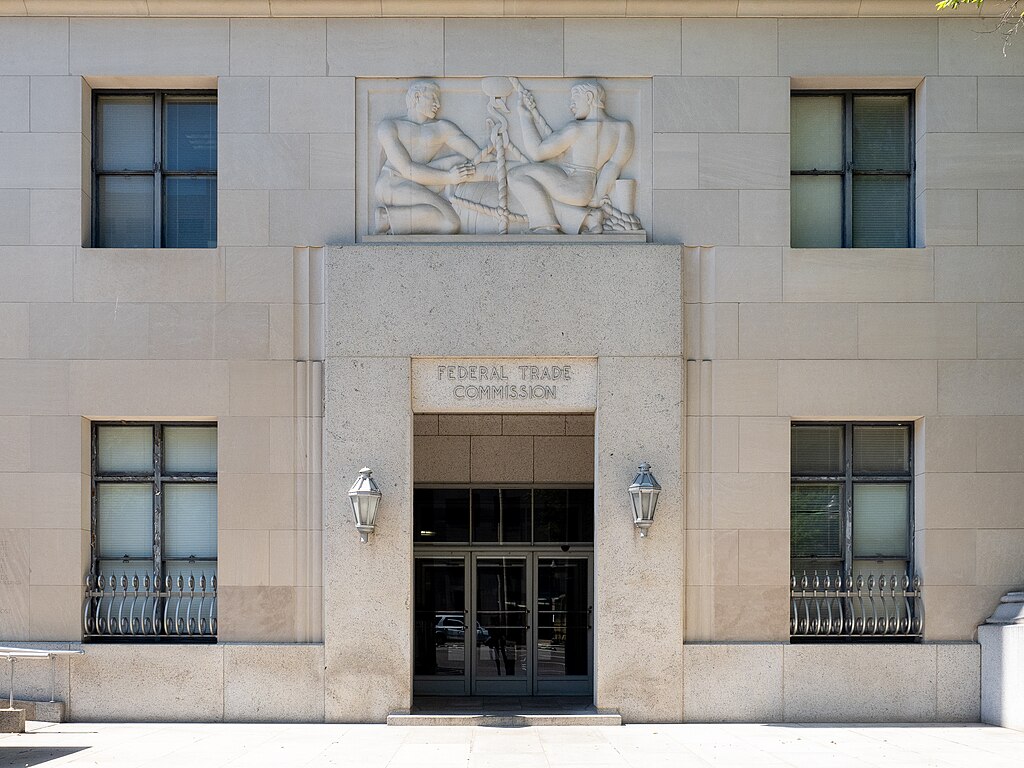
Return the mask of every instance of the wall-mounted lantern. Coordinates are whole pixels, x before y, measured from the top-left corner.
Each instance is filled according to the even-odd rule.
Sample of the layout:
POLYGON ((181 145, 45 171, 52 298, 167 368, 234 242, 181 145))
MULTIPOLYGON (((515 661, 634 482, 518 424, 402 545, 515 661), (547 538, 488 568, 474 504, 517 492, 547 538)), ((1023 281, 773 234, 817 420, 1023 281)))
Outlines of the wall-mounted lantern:
POLYGON ((366 543, 369 535, 374 529, 376 514, 382 494, 377 485, 371 477, 372 472, 370 468, 365 467, 360 470, 360 476, 353 484, 348 493, 352 507, 356 528, 360 535, 361 542, 366 543))
POLYGON ((645 462, 639 465, 639 470, 628 490, 632 504, 635 527, 639 528, 641 537, 647 537, 649 529, 653 522, 661 488, 651 471, 650 465, 645 462))

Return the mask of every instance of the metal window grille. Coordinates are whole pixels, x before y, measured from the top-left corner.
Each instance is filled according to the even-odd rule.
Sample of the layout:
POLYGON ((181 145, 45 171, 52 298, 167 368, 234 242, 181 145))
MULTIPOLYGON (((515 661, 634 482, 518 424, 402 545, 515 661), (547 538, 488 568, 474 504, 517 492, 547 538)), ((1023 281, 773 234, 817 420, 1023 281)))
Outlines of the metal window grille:
POLYGON ((791 458, 791 638, 919 638, 923 632, 924 619, 920 578, 913 573, 913 432, 911 424, 856 422, 834 423, 796 423, 792 425, 791 458))
POLYGON ((93 92, 92 146, 93 242, 94 247, 216 247, 217 166, 216 93, 211 91, 118 90, 93 92), (206 125, 179 119, 181 110, 190 107, 203 109, 206 125))
POLYGON ((820 91, 794 92, 790 98, 793 108, 791 184, 792 188, 792 247, 878 247, 905 248, 914 246, 914 209, 915 137, 913 92, 888 90, 884 91, 820 91), (839 160, 834 164, 807 163, 799 161, 797 105, 815 100, 832 99, 841 103, 841 116, 837 122, 820 131, 813 130, 805 137, 838 144, 839 160), (899 104, 903 122, 872 131, 868 128, 880 128, 861 106, 861 101, 870 99, 885 99, 899 104), (827 212, 838 219, 834 237, 824 238, 820 231, 808 241, 799 225, 821 217, 830 204, 837 205, 841 210, 827 212), (837 192, 835 200, 817 190, 810 194, 822 208, 805 205, 806 199, 798 193, 798 179, 833 179, 837 192), (855 138, 861 130, 871 137, 871 141, 857 142, 855 138), (889 227, 882 226, 882 222, 889 222, 889 227))
POLYGON ((118 640, 171 639, 215 642, 217 627, 216 490, 217 479, 215 430, 212 448, 213 463, 207 458, 202 468, 188 468, 189 458, 168 457, 166 430, 217 429, 214 423, 93 423, 91 449, 91 569, 86 579, 83 615, 83 632, 86 639, 118 640), (105 514, 101 508, 103 491, 125 490, 138 491, 144 489, 151 504, 149 516, 143 520, 139 514, 105 514), (183 511, 175 526, 169 528, 166 499, 182 488, 204 488, 213 499, 213 510, 201 508, 191 517, 183 511), (133 459, 106 465, 101 460, 101 431, 114 438, 132 431, 143 438, 143 450, 125 451, 133 459), (126 542, 124 555, 116 556, 102 546, 103 526, 123 521, 145 534, 145 551, 139 548, 139 536, 125 537, 112 530, 106 538, 126 542), (212 527, 213 538, 205 547, 188 540, 175 545, 178 551, 169 551, 167 533, 174 529, 176 541, 183 538, 180 532, 195 524, 212 527), (185 556, 183 547, 195 550, 185 556))

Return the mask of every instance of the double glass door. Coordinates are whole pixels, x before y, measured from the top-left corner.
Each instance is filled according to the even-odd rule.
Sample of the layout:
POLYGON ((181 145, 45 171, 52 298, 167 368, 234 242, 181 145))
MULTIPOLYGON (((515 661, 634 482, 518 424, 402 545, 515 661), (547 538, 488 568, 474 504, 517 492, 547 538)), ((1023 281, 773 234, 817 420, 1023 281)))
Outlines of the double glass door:
POLYGON ((589 695, 592 690, 593 649, 592 636, 592 553, 570 554, 559 552, 500 550, 417 554, 415 558, 414 657, 414 693, 442 695, 589 695))

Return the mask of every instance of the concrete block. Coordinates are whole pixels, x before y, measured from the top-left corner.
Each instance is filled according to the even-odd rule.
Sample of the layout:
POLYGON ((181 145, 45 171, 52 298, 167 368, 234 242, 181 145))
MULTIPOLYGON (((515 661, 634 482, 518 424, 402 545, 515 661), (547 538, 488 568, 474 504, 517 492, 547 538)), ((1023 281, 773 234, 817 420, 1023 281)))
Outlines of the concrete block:
POLYGON ((168 722, 216 722, 223 719, 223 688, 210 682, 223 679, 223 649, 216 645, 157 645, 93 644, 84 655, 74 657, 71 662, 71 698, 69 704, 69 718, 78 721, 137 722, 146 720, 168 722))
POLYGON ((31 78, 31 128, 32 132, 81 133, 83 124, 82 105, 82 78, 78 76, 36 76, 31 78))
POLYGON ((414 442, 414 482, 452 482, 467 483, 471 481, 470 466, 470 436, 437 436, 419 435, 414 442))
POLYGON ((49 529, 35 528, 30 531, 30 549, 29 553, 30 575, 29 586, 69 586, 78 589, 84 582, 84 574, 89 570, 89 562, 82 557, 89 533, 77 528, 53 528, 49 529))
POLYGON ((789 530, 738 530, 738 584, 772 586, 787 583, 790 577, 790 561, 788 556, 790 536, 789 530))
POLYGON ((918 126, 918 133, 956 133, 973 132, 979 130, 978 119, 978 79, 974 77, 960 77, 930 76, 925 79, 923 92, 924 102, 919 111, 923 119, 918 126))
POLYGON ((974 304, 927 304, 881 303, 858 305, 858 319, 857 324, 859 357, 874 359, 942 359, 975 358, 977 350, 977 312, 974 304))
POLYGON ((68 71, 68 29, 69 23, 67 18, 17 18, 5 17, 0 24, 0 70, 6 75, 66 75, 68 71))
POLYGON ((936 650, 934 645, 863 645, 850 644, 842 646, 842 653, 835 653, 835 645, 792 645, 784 648, 784 694, 785 720, 791 722, 932 722, 936 716, 936 650), (822 672, 826 668, 828 685, 823 685, 822 672), (866 679, 866 670, 871 670, 871 677, 866 679))
MULTIPOLYGON (((294 529, 295 525, 295 477, 288 474, 244 474, 222 473, 218 477, 218 493, 219 497, 218 518, 218 529, 258 531, 294 529)), ((269 577, 266 562, 268 555, 269 538, 263 537, 263 563, 248 573, 262 576, 264 585, 269 577)))
MULTIPOLYGON (((5 589, 0 592, 0 624, 3 628, 5 638, 9 638, 13 641, 32 639, 30 624, 30 596, 28 580, 29 558, 29 530, 14 528, 17 523, 5 509, 4 520, 4 528, 0 530, 0 551, 4 556, 0 571, 5 579, 5 589)), ((2 487, 7 483, 0 483, 0 493, 6 494, 2 487)))
POLYGON ((788 246, 790 242, 790 194, 788 190, 755 190, 741 189, 739 195, 739 244, 745 246, 788 246))
POLYGON ((655 189, 697 189, 699 183, 698 168, 698 133, 654 133, 654 170, 653 177, 655 189))
MULTIPOLYGON (((927 586, 968 586, 976 583, 977 542, 979 531, 967 530, 926 529, 917 533, 919 548, 924 548, 917 553, 921 564, 920 572, 927 586)), ((926 524, 931 522, 926 509, 924 515, 926 524)))
POLYGON ((783 645, 779 644, 686 644, 683 649, 683 722, 781 722, 783 718, 783 645))
POLYGON ((355 161, 354 157, 355 135, 348 133, 315 133, 310 135, 310 189, 355 189, 355 161))
POLYGON ((967 584, 973 583, 989 585, 1015 585, 1024 582, 1024 563, 1018 554, 1024 544, 1024 528, 1012 529, 985 529, 976 531, 977 545, 977 582, 963 582, 967 584))
POLYGON ((12 246, 29 244, 31 240, 30 231, 30 203, 31 193, 29 189, 0 189, 0 242, 12 246))
POLYGON ((513 436, 473 436, 471 440, 471 482, 521 482, 528 483, 534 481, 534 441, 533 437, 513 436))
POLYGON ((790 78, 780 77, 740 77, 738 82, 739 86, 739 131, 757 133, 788 133, 790 129, 790 78))
POLYGON ((201 19, 75 18, 70 21, 70 72, 76 75, 126 75, 130 76, 153 75, 216 75, 228 73, 229 19, 201 19))
POLYGON ((262 189, 244 190, 218 189, 218 224, 217 241, 220 246, 266 246, 269 241, 270 192, 262 189))
POLYGON ((98 418, 153 419, 178 418, 209 418, 228 411, 228 389, 227 364, 217 361, 116 361, 84 360, 70 362, 70 391, 68 401, 70 412, 90 414, 98 418))
POLYGON ((352 215, 355 205, 355 193, 349 190, 272 190, 270 197, 270 245, 295 246, 351 243, 354 239, 354 223, 352 215))
POLYGON ((712 407, 714 415, 763 416, 776 416, 779 412, 779 363, 774 360, 767 361, 749 360, 720 360, 715 363, 712 387, 712 407))
POLYGON ((755 247, 731 248, 717 247, 714 251, 714 275, 715 283, 714 300, 724 302, 776 302, 782 300, 783 248, 755 247))
POLYGON ((240 586, 245 587, 270 585, 270 574, 269 530, 237 530, 224 528, 223 523, 228 522, 235 524, 240 521, 233 515, 231 521, 222 521, 218 533, 218 585, 223 586, 240 586))
POLYGON ((258 645, 224 644, 224 719, 228 722, 317 722, 323 719, 323 694, 324 662, 322 645, 258 645))
POLYGON ((951 245, 970 245, 978 243, 978 192, 974 190, 951 190, 927 189, 918 199, 919 216, 923 211, 925 223, 922 241, 926 246, 951 245))
POLYGON ((914 302, 931 301, 933 297, 933 281, 937 281, 936 270, 931 249, 783 249, 784 301, 813 301, 914 302))
POLYGON ((0 360, 0 402, 4 402, 4 410, 7 415, 64 415, 68 413, 68 362, 58 361, 0 360))
POLYGON ((925 628, 925 639, 929 642, 970 642, 975 638, 978 628, 995 609, 1001 597, 1010 587, 989 585, 971 586, 937 586, 924 589, 924 600, 926 617, 925 628))
POLYGON ((515 75, 520 76, 563 76, 563 24, 561 19, 509 19, 459 18, 446 21, 444 29, 444 75, 451 76, 515 75), (522 52, 529 50, 531 55, 524 57, 522 52), (487 44, 481 45, 483 39, 487 44))
POLYGON ((78 189, 67 190, 59 189, 32 189, 31 194, 31 208, 29 220, 30 241, 34 245, 52 245, 75 246, 81 245, 83 241, 83 215, 90 215, 88 198, 78 189))
POLYGON ((291 248, 226 248, 225 252, 226 296, 228 302, 250 302, 287 303, 293 299, 293 253, 291 248))
POLYGON ((194 304, 180 302, 178 303, 154 303, 149 305, 150 311, 149 327, 150 333, 148 357, 161 360, 176 359, 211 359, 213 354, 214 315, 217 305, 212 303, 194 304))
POLYGON ((228 134, 220 137, 218 183, 219 189, 306 189, 309 185, 309 135, 294 133, 282 134, 228 134))
POLYGON ((778 22, 774 19, 708 19, 684 18, 682 26, 682 48, 683 72, 693 75, 719 76, 742 75, 769 76, 778 74, 778 22))
POLYGON ((701 426, 711 430, 711 471, 717 473, 733 473, 738 472, 738 462, 739 440, 738 426, 739 418, 734 416, 716 416, 712 417, 701 417, 701 426))
POLYGON ((572 18, 564 20, 564 75, 569 76, 591 76, 598 72, 604 77, 667 75, 681 75, 681 33, 679 20, 670 18, 646 19, 588 19, 572 18))
POLYGON ((948 416, 930 416, 923 421, 923 426, 916 427, 915 444, 915 469, 916 473, 953 472, 974 472, 976 467, 976 454, 980 449, 977 439, 976 419, 971 417, 948 416))
POLYGON ((295 364, 291 361, 239 361, 230 363, 230 415, 275 416, 290 416, 294 414, 295 364))
POLYGON ((382 19, 363 18, 359 19, 327 19, 327 54, 328 74, 334 76, 380 77, 384 76, 401 77, 414 73, 419 76, 438 77, 444 75, 444 19, 408 18, 394 18, 382 19))
POLYGON ((595 417, 593 413, 587 414, 566 414, 565 418, 566 422, 566 435, 594 435, 594 431, 595 417))
POLYGON ((150 306, 143 304, 96 303, 81 305, 85 307, 84 324, 86 335, 85 352, 84 357, 92 359, 133 359, 144 358, 148 355, 150 331, 150 306))
POLYGON ((218 639, 223 642, 268 643, 285 643, 305 640, 308 630, 303 612, 308 613, 309 590, 290 587, 259 586, 251 587, 226 586, 218 590, 218 639), (274 605, 277 609, 268 615, 265 605, 274 605))
POLYGON ((738 418, 738 472, 790 472, 790 422, 788 418, 754 417, 738 418))
POLYGON ((0 76, 0 122, 0 132, 28 132, 30 128, 30 79, 26 76, 0 76))
POLYGON ((25 733, 26 715, 26 710, 22 708, 0 708, 0 733, 11 733, 18 734, 25 733))
POLYGON ((1024 375, 1024 360, 978 360, 974 361, 940 361, 938 375, 938 407, 940 413, 972 415, 1024 414, 1024 391, 1018 385, 1024 375))
POLYGON ((438 435, 439 426, 438 421, 439 418, 437 414, 414 414, 414 436, 438 435))
POLYGON ((217 123, 218 133, 243 133, 256 134, 270 132, 270 82, 268 77, 228 77, 218 78, 218 92, 217 123))
MULTIPOLYGON (((438 433, 442 435, 500 435, 503 431, 502 418, 501 414, 440 414, 438 424, 438 433)), ((511 434, 527 434, 520 432, 512 432, 511 434)))
POLYGON ((701 189, 786 189, 789 184, 789 138, 781 134, 709 134, 699 137, 699 180, 701 189))
POLYGON ((507 435, 565 435, 565 416, 560 414, 522 414, 514 415, 506 414, 501 417, 502 421, 501 433, 507 435))
POLYGON ((794 303, 744 303, 739 306, 739 357, 750 359, 822 359, 852 358, 857 356, 858 334, 857 306, 852 304, 794 303))
POLYGON ((214 325, 214 357, 220 359, 266 359, 269 355, 269 310, 266 304, 246 304, 237 303, 219 305, 215 314, 214 325))
POLYGON ((734 190, 663 190, 654 192, 654 235, 657 242, 693 245, 734 245, 738 243, 738 192, 734 190))
POLYGON ((1024 185, 1024 147, 1017 142, 1007 142, 1005 133, 979 133, 971 135, 968 142, 961 133, 935 133, 928 135, 926 148, 924 173, 929 188, 960 189, 1020 190, 1024 185))
POLYGON ((594 478, 594 440, 592 436, 569 437, 543 437, 539 436, 534 438, 534 462, 533 481, 539 483, 547 482, 556 483, 592 483, 594 478))
POLYGON ((990 724, 1024 731, 1024 625, 985 625, 978 627, 978 641, 981 647, 981 720, 990 724))
POLYGON ((979 75, 1024 75, 1024 53, 1020 49, 1013 51, 1010 46, 1004 51, 997 38, 995 45, 984 45, 986 37, 978 32, 985 27, 972 18, 939 18, 938 29, 939 52, 938 63, 939 74, 957 75, 969 72, 979 75))
POLYGON ((0 133, 0 188, 53 189, 80 189, 82 182, 81 170, 82 162, 82 136, 78 133, 0 133))
POLYGON ((654 105, 653 124, 655 132, 711 133, 734 132, 739 129, 739 106, 738 83, 736 77, 675 77, 663 76, 654 78, 654 105))
POLYGON ((978 247, 972 248, 940 247, 935 249, 935 300, 940 301, 1015 302, 1024 301, 1024 260, 1019 247, 978 247))
POLYGON ((983 472, 1024 472, 1024 416, 999 416, 997 417, 983 417, 975 420, 979 435, 984 433, 984 439, 977 442, 977 469, 983 472))
POLYGON ((271 131, 277 133, 352 133, 354 129, 354 77, 308 77, 275 77, 270 79, 270 121, 271 131))
POLYGON ((1024 77, 979 77, 977 82, 978 94, 978 131, 1019 132, 1024 130, 1024 77))
POLYGON ((1019 526, 1019 500, 1024 492, 1024 476, 1020 473, 937 473, 928 475, 925 490, 927 523, 929 527, 964 530, 979 529, 1013 529, 1019 526), (968 519, 963 512, 964 508, 974 510, 973 514, 968 519))
POLYGON ((31 471, 36 472, 78 472, 89 473, 88 458, 83 450, 83 443, 88 441, 89 423, 76 415, 70 416, 32 416, 30 422, 30 431, 31 471))
POLYGON ((788 638, 789 626, 789 588, 780 586, 723 585, 712 588, 713 602, 712 637, 720 641, 763 642, 783 642, 788 638))
POLYGON ((231 23, 230 46, 230 70, 232 75, 325 76, 327 69, 326 19, 233 19, 231 23))
MULTIPOLYGON (((1024 217, 1020 214, 1024 208, 1024 191, 994 190, 978 190, 978 245, 1024 245, 1024 217)), ((1019 122, 1024 129, 1024 118, 1019 122)))
POLYGON ((883 420, 905 418, 907 414, 930 415, 938 413, 936 404, 937 378, 936 362, 931 361, 822 360, 818 361, 783 360, 778 363, 779 414, 800 418, 875 418, 883 420))
POLYGON ((781 19, 778 23, 779 74, 793 76, 802 75, 818 77, 828 75, 850 76, 861 75, 881 75, 885 76, 935 74, 938 70, 938 36, 935 21, 924 19, 781 19))
POLYGON ((0 416, 0 472, 26 472, 30 470, 30 447, 31 443, 30 416, 0 416))
POLYGON ((74 259, 74 300, 84 302, 176 302, 223 301, 224 291, 222 256, 217 250, 208 249, 78 249, 74 259))
POLYGON ((55 585, 29 586, 30 602, 30 613, 29 636, 44 641, 77 641, 81 638, 82 616, 82 589, 81 582, 75 586, 55 585))
MULTIPOLYGON (((718 472, 713 474, 711 480, 713 527, 718 530, 735 529, 781 529, 789 523, 789 486, 788 473, 730 473, 718 472)), ((776 583, 788 583, 788 578, 776 583)))

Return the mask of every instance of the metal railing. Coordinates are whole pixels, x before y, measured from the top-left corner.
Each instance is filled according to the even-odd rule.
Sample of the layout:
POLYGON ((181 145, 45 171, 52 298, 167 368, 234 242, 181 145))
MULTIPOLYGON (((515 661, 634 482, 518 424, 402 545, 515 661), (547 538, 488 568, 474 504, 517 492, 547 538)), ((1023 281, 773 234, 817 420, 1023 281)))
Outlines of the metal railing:
POLYGON ((790 633, 793 638, 914 638, 923 636, 924 618, 920 577, 905 575, 856 575, 815 571, 811 574, 791 574, 791 612, 790 633))
POLYGON ((14 694, 15 659, 26 659, 30 660, 49 659, 51 665, 50 669, 51 675, 51 689, 50 702, 54 702, 57 684, 57 674, 56 665, 57 657, 63 655, 79 655, 85 652, 80 649, 68 650, 60 649, 17 648, 12 647, 0 647, 0 658, 6 658, 8 665, 8 708, 13 710, 15 701, 14 694))
POLYGON ((119 576, 99 574, 87 576, 84 606, 83 625, 85 638, 215 638, 217 631, 217 578, 215 573, 208 580, 205 573, 196 578, 193 574, 164 577, 161 583, 152 581, 150 576, 123 573, 119 576))

